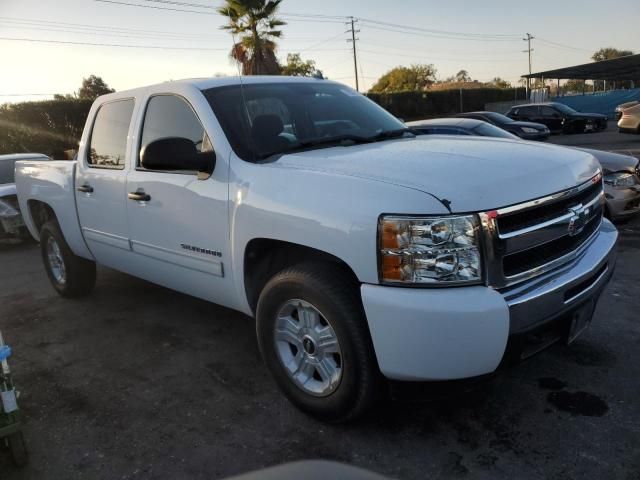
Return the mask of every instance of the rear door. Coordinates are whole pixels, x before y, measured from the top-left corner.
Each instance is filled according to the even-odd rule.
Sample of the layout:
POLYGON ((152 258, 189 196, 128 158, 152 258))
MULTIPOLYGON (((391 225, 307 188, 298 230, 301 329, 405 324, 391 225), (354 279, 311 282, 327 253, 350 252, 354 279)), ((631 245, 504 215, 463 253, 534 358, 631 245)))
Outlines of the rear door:
POLYGON ((193 106, 184 97, 170 94, 157 94, 148 99, 139 133, 140 139, 125 190, 130 194, 143 194, 148 196, 148 201, 126 200, 134 258, 130 265, 133 274, 167 287, 225 305, 229 303, 233 286, 230 276, 231 268, 225 269, 224 262, 230 259, 228 216, 228 172, 224 167, 226 162, 220 158, 210 178, 203 179, 194 171, 154 171, 145 169, 140 163, 140 153, 149 143, 162 138, 177 137, 190 139, 201 152, 215 149, 193 106))
POLYGON ((120 270, 126 262, 126 256, 130 253, 129 236, 126 207, 126 177, 127 155, 130 143, 130 128, 135 99, 122 99, 105 103, 99 107, 94 117, 83 158, 79 158, 75 183, 78 214, 84 238, 90 251, 98 262, 120 270))

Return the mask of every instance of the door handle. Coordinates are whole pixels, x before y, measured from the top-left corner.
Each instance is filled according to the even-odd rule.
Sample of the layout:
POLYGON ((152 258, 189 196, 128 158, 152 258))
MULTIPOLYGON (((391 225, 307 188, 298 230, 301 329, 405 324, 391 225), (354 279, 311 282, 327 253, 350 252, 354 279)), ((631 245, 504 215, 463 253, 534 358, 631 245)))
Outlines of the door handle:
POLYGON ((76 188, 78 192, 87 193, 93 193, 94 189, 90 185, 86 184, 83 185, 76 188))
POLYGON ((151 196, 147 194, 142 191, 138 191, 136 192, 132 192, 128 194, 128 199, 136 201, 142 201, 146 202, 151 200, 151 196))

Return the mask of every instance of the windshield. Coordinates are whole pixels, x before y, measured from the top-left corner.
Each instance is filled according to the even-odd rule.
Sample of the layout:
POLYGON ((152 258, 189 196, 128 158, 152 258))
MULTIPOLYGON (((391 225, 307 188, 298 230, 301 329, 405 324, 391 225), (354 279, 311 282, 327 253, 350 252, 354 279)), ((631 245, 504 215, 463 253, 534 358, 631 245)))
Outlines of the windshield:
POLYGON ((0 160, 0 184, 10 184, 15 183, 14 171, 15 165, 15 160, 0 160))
POLYGON ((514 122, 514 120, 504 115, 498 113, 492 112, 487 112, 483 114, 483 115, 492 121, 499 124, 503 124, 510 123, 514 122))
POLYGON ((483 123, 472 129, 475 135, 491 137, 504 138, 517 139, 518 137, 500 128, 487 123, 483 123))
POLYGON ((404 124, 378 105, 350 88, 339 84, 320 82, 286 82, 244 85, 242 92, 239 85, 217 87, 203 92, 209 102, 236 154, 244 160, 255 161, 276 154, 339 145, 345 146, 404 136, 409 131, 404 124))
POLYGON ((570 107, 566 105, 558 103, 557 103, 552 105, 555 107, 555 108, 563 113, 569 114, 573 114, 578 113, 577 111, 570 107))

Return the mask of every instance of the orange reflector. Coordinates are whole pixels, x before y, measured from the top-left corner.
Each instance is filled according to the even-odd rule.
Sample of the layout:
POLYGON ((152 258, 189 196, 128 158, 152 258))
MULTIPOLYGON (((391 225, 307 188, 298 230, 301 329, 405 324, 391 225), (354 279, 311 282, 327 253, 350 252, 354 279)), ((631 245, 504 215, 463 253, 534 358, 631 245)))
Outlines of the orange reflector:
POLYGON ((391 255, 387 255, 382 257, 382 275, 383 279, 388 280, 402 280, 402 270, 401 266, 402 262, 402 258, 399 256, 391 255))
POLYGON ((386 249, 394 249, 398 248, 398 238, 397 240, 398 232, 397 223, 388 222, 383 223, 382 242, 381 248, 386 249))

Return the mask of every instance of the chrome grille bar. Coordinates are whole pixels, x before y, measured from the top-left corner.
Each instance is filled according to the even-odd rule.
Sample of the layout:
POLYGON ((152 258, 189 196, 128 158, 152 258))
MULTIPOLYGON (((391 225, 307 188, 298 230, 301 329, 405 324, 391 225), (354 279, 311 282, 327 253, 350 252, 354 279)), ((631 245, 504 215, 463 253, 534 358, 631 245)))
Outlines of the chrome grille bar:
POLYGON ((603 213, 604 195, 601 171, 597 172, 589 181, 568 190, 527 202, 480 214, 483 233, 486 259, 486 276, 488 284, 496 288, 508 287, 550 271, 575 259, 595 237, 599 230, 603 213))

